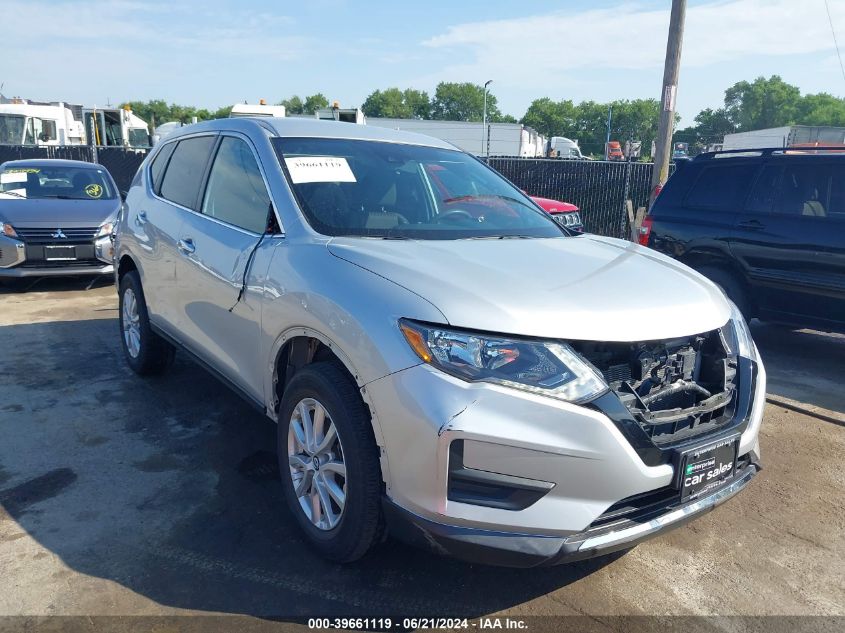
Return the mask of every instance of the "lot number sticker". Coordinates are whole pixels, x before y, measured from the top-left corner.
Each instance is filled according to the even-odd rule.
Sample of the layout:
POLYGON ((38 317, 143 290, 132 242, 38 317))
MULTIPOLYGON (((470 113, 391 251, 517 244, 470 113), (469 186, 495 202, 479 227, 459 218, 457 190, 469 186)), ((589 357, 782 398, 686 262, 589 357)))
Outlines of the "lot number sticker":
POLYGON ((308 157, 301 157, 285 158, 285 162, 294 184, 324 182, 356 182, 356 179, 346 159, 342 157, 318 156, 310 156, 308 157))
POLYGON ((0 183, 4 184, 7 183, 18 183, 27 182, 27 173, 23 172, 8 172, 0 174, 0 183))

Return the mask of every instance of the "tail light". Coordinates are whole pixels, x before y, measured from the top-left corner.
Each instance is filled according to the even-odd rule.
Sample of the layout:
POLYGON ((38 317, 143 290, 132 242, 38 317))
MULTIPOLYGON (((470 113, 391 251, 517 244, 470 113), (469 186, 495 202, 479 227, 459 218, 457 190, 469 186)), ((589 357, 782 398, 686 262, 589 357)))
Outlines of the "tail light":
POLYGON ((644 216, 642 223, 638 230, 638 243, 644 246, 648 246, 649 239, 652 228, 653 223, 653 219, 649 216, 644 216))

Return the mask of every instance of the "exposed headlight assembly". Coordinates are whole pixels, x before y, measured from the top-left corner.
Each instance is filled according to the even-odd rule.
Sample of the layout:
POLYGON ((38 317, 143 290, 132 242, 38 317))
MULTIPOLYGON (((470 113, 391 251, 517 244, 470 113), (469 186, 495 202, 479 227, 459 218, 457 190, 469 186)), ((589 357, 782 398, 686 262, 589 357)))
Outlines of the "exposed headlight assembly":
POLYGON ((728 299, 727 300, 731 308, 731 315, 728 327, 723 328, 725 335, 725 341, 730 353, 752 359, 757 359, 759 355, 755 344, 751 336, 750 330, 741 312, 733 302, 728 299))
POLYGON ((538 393, 574 403, 580 403, 591 399, 608 388, 600 372, 582 358, 568 345, 562 342, 504 338, 449 329, 439 326, 422 324, 402 319, 399 325, 410 346, 422 360, 449 374, 470 382, 490 382, 538 393))

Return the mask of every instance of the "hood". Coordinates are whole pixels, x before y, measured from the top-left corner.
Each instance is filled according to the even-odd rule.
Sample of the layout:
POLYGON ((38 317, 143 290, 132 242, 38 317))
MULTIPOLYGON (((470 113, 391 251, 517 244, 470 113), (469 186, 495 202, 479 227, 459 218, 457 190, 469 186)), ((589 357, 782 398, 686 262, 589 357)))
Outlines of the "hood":
POLYGON ((547 212, 552 213, 572 212, 580 210, 578 209, 580 208, 573 204, 552 199, 532 196, 531 199, 547 212))
POLYGON ((731 310, 720 289, 690 268, 648 249, 622 240, 589 235, 565 238, 485 240, 400 241, 342 237, 331 239, 327 248, 334 255, 384 277, 416 293, 436 306, 453 327, 545 338, 608 341, 641 341, 680 337, 712 330, 727 323, 731 310))
POLYGON ((98 200, 37 199, 21 199, 0 195, 0 220, 13 226, 40 228, 67 227, 91 227, 98 226, 116 215, 120 208, 121 203, 120 199, 98 200))

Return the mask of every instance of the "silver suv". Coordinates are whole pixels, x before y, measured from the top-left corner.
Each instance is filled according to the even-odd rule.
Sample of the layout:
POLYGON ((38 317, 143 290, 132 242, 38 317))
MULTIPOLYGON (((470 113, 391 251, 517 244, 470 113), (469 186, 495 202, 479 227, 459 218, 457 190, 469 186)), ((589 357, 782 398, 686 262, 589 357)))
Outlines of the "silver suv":
POLYGON ((681 264, 637 245, 604 237, 570 234, 494 170, 443 141, 413 134, 344 123, 269 118, 220 120, 185 127, 157 147, 139 170, 122 211, 115 241, 122 341, 128 363, 139 375, 164 371, 177 349, 192 356, 278 424, 278 451, 285 499, 309 542, 330 560, 351 561, 363 556, 386 532, 461 558, 505 565, 530 566, 582 559, 625 548, 709 510, 742 489, 758 471, 758 439, 765 394, 765 371, 742 316, 714 284, 681 264))

